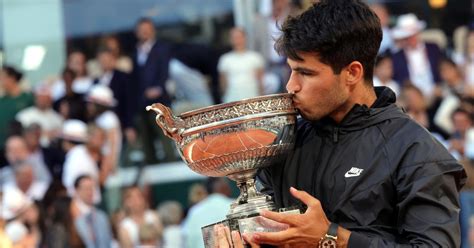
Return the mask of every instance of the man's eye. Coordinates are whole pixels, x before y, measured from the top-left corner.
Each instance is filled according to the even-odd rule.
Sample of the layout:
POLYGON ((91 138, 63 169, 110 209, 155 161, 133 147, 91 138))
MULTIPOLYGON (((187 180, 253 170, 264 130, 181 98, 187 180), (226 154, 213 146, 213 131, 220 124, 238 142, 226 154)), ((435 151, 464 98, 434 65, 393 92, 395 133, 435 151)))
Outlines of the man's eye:
POLYGON ((311 73, 302 71, 298 72, 301 74, 299 75, 305 76, 309 76, 313 74, 311 73))

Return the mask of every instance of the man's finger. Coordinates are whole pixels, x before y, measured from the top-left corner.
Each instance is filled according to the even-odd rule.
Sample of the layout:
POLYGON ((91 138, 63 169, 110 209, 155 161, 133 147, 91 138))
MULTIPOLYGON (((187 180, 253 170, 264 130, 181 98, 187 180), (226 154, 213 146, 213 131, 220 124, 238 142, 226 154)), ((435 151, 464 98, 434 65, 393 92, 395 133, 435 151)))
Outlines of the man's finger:
POLYGON ((231 247, 230 243, 230 239, 228 237, 227 233, 225 229, 227 228, 222 225, 223 224, 219 224, 214 227, 214 229, 217 234, 217 241, 215 245, 215 247, 220 248, 227 248, 231 247))
POLYGON ((290 229, 287 229, 289 230, 278 232, 258 232, 253 234, 250 241, 258 244, 281 245, 283 244, 292 237, 292 233, 290 229))
POLYGON ((285 230, 289 228, 289 225, 285 223, 282 223, 275 221, 271 219, 266 218, 262 216, 259 216, 255 218, 255 220, 258 225, 262 227, 266 230, 273 231, 271 232, 281 231, 285 230))
POLYGON ((320 204, 319 200, 318 200, 306 192, 301 190, 298 190, 292 187, 290 187, 290 191, 293 196, 298 199, 310 208, 313 207, 320 206, 320 204))
POLYGON ((271 220, 281 223, 290 225, 290 226, 294 224, 295 223, 293 217, 292 219, 292 215, 294 218, 294 214, 290 214, 280 213, 275 212, 266 210, 262 210, 260 213, 260 215, 271 220))
POLYGON ((243 244, 242 240, 238 231, 232 231, 232 238, 234 246, 234 248, 244 248, 244 244, 243 244))
POLYGON ((260 248, 260 245, 257 244, 253 242, 251 236, 253 235, 249 234, 244 234, 242 235, 244 240, 246 240, 244 241, 252 247, 250 248, 260 248))

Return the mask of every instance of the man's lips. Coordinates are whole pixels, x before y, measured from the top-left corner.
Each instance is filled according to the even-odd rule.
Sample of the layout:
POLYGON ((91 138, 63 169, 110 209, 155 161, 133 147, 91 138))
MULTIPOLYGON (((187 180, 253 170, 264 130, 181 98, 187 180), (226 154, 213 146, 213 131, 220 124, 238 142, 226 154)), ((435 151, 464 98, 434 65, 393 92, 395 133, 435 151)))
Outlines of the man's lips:
POLYGON ((291 100, 293 100, 293 104, 295 108, 299 108, 297 107, 300 105, 299 101, 294 98, 291 100))

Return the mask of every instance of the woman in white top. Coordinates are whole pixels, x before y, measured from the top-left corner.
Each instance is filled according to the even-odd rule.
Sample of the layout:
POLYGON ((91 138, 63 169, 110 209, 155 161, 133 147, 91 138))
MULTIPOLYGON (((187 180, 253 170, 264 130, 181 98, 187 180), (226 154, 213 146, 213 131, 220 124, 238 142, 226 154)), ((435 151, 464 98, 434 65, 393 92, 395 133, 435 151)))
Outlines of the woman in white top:
POLYGON ((253 51, 247 50, 246 45, 246 33, 240 28, 233 28, 230 32, 230 39, 233 50, 230 52, 225 54, 219 59, 218 68, 220 75, 222 94, 223 92, 223 101, 226 102, 234 101, 257 96, 262 94, 263 90, 263 85, 262 80, 264 69, 264 60, 261 55, 253 51))
POLYGON ((142 192, 137 186, 132 186, 132 187, 125 189, 123 197, 123 204, 126 216, 119 224, 119 237, 120 247, 125 248, 132 248, 140 245, 139 234, 140 226, 147 224, 153 224, 159 232, 160 236, 157 240, 161 240, 161 236, 163 227, 160 219, 156 212, 148 208, 148 205, 142 192))

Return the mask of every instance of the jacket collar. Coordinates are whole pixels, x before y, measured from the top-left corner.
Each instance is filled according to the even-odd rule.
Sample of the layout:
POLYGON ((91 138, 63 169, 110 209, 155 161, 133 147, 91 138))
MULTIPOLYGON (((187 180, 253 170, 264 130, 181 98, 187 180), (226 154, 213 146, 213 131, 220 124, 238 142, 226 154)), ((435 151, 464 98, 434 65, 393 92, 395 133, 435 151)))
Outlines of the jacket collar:
POLYGON ((336 128, 342 131, 353 131, 362 129, 376 124, 388 119, 399 117, 403 116, 403 112, 395 105, 396 97, 394 92, 387 87, 374 87, 377 97, 377 98, 373 105, 369 107, 365 105, 355 104, 352 108, 339 124, 335 123, 330 117, 326 117, 319 121, 313 123, 313 126, 318 130, 325 132, 325 131, 332 132, 336 128))

